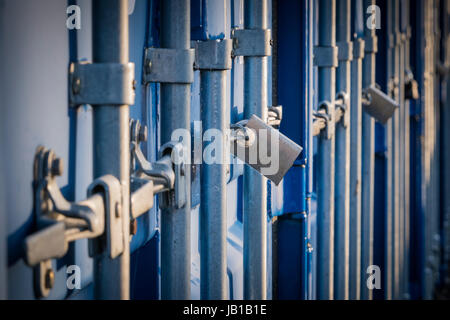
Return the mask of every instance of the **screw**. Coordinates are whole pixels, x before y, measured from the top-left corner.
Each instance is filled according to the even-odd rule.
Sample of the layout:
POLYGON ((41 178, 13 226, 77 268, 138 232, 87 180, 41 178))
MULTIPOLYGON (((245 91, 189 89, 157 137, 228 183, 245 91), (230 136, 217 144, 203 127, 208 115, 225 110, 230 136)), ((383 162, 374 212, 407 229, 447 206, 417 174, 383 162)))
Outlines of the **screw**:
POLYGON ((137 232, 137 220, 135 219, 130 221, 130 233, 131 235, 135 235, 137 232))
POLYGON ((55 275, 53 269, 51 269, 51 268, 47 270, 45 276, 45 287, 48 289, 52 289, 54 285, 55 279, 55 275))
POLYGON ((74 79, 72 85, 72 90, 73 94, 78 95, 80 93, 81 87, 81 79, 77 77, 77 78, 74 79))
POLYGON ((148 137, 148 127, 146 125, 142 125, 139 127, 139 131, 138 136, 139 140, 143 142, 147 141, 148 137))
POLYGON ((54 158, 51 165, 51 174, 55 176, 61 176, 63 173, 63 162, 61 158, 54 158))

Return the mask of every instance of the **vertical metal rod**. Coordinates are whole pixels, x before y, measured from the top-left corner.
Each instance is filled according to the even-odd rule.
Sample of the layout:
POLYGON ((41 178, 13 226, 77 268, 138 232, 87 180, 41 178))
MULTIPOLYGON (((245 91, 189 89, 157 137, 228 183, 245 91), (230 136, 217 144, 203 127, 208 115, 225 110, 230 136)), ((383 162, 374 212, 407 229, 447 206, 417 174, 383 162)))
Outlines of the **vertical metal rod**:
MULTIPOLYGON (((129 276, 130 272, 129 233, 129 174, 130 170, 129 151, 129 107, 125 105, 96 105, 93 109, 94 161, 94 178, 107 174, 111 174, 118 178, 122 185, 122 209, 121 213, 123 222, 124 251, 117 259, 111 259, 106 251, 94 257, 94 294, 97 299, 129 299, 129 276)), ((129 63, 128 5, 128 0, 95 0, 93 4, 93 63, 129 63)))
MULTIPOLYGON (((225 158, 229 155, 225 148, 226 116, 226 71, 201 71, 201 104, 202 124, 204 130, 213 129, 218 130, 217 134, 221 134, 221 141, 216 141, 220 136, 215 137, 214 144, 221 144, 221 150, 215 150, 219 163, 209 164, 203 163, 201 173, 201 215, 200 219, 201 223, 200 231, 201 235, 201 299, 227 299, 226 268, 226 174, 225 158)), ((209 143, 204 142, 203 151, 209 143)))
MULTIPOLYGON (((179 210, 174 207, 164 208, 161 214, 161 299, 190 299, 190 269, 191 265, 190 244, 190 225, 191 195, 190 189, 191 177, 191 170, 188 166, 185 171, 186 189, 186 205, 179 210)), ((161 84, 161 144, 171 141, 171 136, 175 129, 184 129, 190 131, 190 84, 161 84)), ((161 47, 173 49, 190 49, 190 0, 163 0, 161 11, 161 47)), ((182 141, 190 155, 190 141, 182 141)))
MULTIPOLYGON (((362 168, 361 160, 362 158, 362 103, 361 99, 362 93, 362 60, 364 56, 364 40, 359 38, 355 38, 354 45, 354 55, 351 64, 351 93, 350 140, 350 236, 349 285, 349 299, 354 300, 360 300, 361 259, 361 190, 362 168)), ((353 11, 358 16, 362 16, 362 0, 352 3, 356 6, 353 11)), ((364 25, 355 26, 356 32, 355 36, 358 37, 364 35, 364 25)))
POLYGON ((402 11, 401 15, 402 19, 401 30, 404 37, 402 45, 403 67, 401 86, 402 86, 401 96, 403 100, 404 106, 402 124, 403 122, 403 163, 403 176, 402 180, 403 184, 403 232, 402 236, 403 247, 402 280, 403 284, 402 289, 402 298, 407 299, 409 298, 409 238, 410 204, 410 177, 410 109, 410 104, 408 100, 405 100, 405 81, 406 73, 410 68, 410 41, 409 39, 410 33, 409 8, 410 0, 402 0, 402 11))
MULTIPOLYGON (((318 270, 317 279, 317 295, 318 299, 325 300, 333 299, 334 294, 333 290, 334 276, 333 272, 334 262, 334 187, 335 144, 334 133, 333 131, 330 138, 323 136, 319 137, 318 164, 318 178, 317 182, 318 190, 318 206, 317 211, 318 225, 318 247, 317 266, 318 270)), ((335 38, 336 30, 336 4, 335 0, 319 0, 319 19, 318 23, 319 29, 318 45, 322 47, 334 47, 336 44, 335 38)), ((336 80, 335 67, 318 67, 318 84, 319 82, 318 95, 319 101, 328 101, 333 108, 330 111, 334 120, 335 84, 336 80)), ((330 129, 334 131, 332 125, 330 129)))
MULTIPOLYGON (((362 225, 361 254, 361 299, 368 300, 372 299, 372 291, 367 288, 367 275, 366 271, 373 261, 373 254, 374 198, 374 133, 375 126, 374 119, 368 114, 364 112, 362 116, 362 134, 363 138, 362 145, 362 212, 361 221, 362 225)), ((365 28, 366 50, 363 62, 363 89, 375 84, 375 60, 376 50, 366 45, 376 39, 375 33, 375 29, 365 28)), ((371 6, 376 4, 374 0, 364 0, 363 8, 364 12, 371 6)))
MULTIPOLYGON (((450 266, 450 197, 446 196, 443 196, 442 201, 442 207, 444 223, 444 233, 445 237, 444 242, 445 246, 444 259, 444 263, 450 266)), ((450 66, 450 0, 445 0, 444 6, 443 35, 442 39, 444 46, 444 55, 442 63, 447 66, 450 66)), ((441 126, 442 144, 441 151, 442 149, 442 164, 446 164, 450 163, 450 126, 446 125, 441 126)), ((443 90, 446 90, 447 94, 443 103, 441 124, 446 124, 450 123, 450 76, 448 73, 444 79, 443 90)), ((441 192, 442 195, 450 195, 450 167, 445 165, 441 167, 443 171, 442 177, 443 181, 443 186, 441 192)), ((445 280, 449 281, 450 279, 449 269, 445 280)))
MULTIPOLYGON (((246 165, 244 172, 244 197, 243 212, 244 234, 244 299, 266 299, 267 289, 267 265, 267 179, 246 165)), ((244 116, 248 119, 253 113, 265 121, 267 118, 267 91, 268 57, 244 57, 244 116)), ((244 24, 246 29, 266 29, 268 25, 267 18, 267 0, 245 0, 245 13, 244 24)))
POLYGON ((404 96, 405 64, 405 52, 404 43, 402 24, 403 24, 402 15, 404 9, 403 4, 403 0, 399 0, 398 9, 397 22, 399 35, 403 36, 398 40, 399 52, 399 68, 398 81, 399 85, 398 90, 398 98, 400 107, 398 111, 399 123, 399 170, 398 174, 399 186, 399 295, 398 299, 402 299, 404 295, 404 289, 405 285, 404 278, 404 244, 405 198, 405 150, 405 108, 406 108, 404 96))
MULTIPOLYGON (((391 174, 392 196, 391 200, 392 208, 392 220, 391 224, 392 228, 392 255, 392 299, 398 299, 400 294, 399 290, 400 274, 400 227, 399 229, 400 210, 399 171, 400 173, 399 162, 400 139, 399 132, 399 112, 395 112, 391 120, 391 137, 392 141, 391 148, 391 174)), ((399 103, 399 80, 400 64, 399 55, 400 53, 399 46, 394 42, 399 31, 398 20, 399 15, 398 4, 398 0, 394 0, 390 2, 390 18, 391 32, 390 36, 392 44, 390 58, 391 69, 390 80, 390 90, 393 98, 399 103)))
MULTIPOLYGON (((345 114, 340 123, 337 123, 335 128, 336 132, 335 185, 335 251, 334 274, 334 290, 335 294, 334 298, 341 300, 349 298, 349 253, 350 201, 350 127, 345 118, 350 119, 351 106, 348 102, 346 106, 345 114)), ((350 45, 351 33, 350 19, 351 11, 350 0, 336 0, 337 19, 336 36, 337 45, 340 51, 344 51, 346 47, 350 45)), ((339 65, 336 71, 337 75, 337 92, 345 92, 350 98, 350 90, 351 82, 350 75, 352 58, 350 55, 339 60, 339 65)))

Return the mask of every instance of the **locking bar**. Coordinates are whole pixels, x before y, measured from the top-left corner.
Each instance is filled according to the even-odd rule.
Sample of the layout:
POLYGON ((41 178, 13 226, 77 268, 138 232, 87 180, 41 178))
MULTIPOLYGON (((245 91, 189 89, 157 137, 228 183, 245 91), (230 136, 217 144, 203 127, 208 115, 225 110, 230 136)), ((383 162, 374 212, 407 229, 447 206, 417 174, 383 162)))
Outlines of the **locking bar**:
POLYGON ((232 51, 233 41, 229 39, 224 39, 218 40, 197 41, 194 43, 195 51, 195 58, 194 69, 201 70, 230 70, 232 66, 231 53, 232 51))
POLYGON ((179 49, 157 48, 146 48, 145 52, 144 71, 144 82, 145 84, 153 82, 164 83, 169 83, 190 84, 194 82, 194 70, 193 70, 195 58, 195 49, 179 49))
POLYGON ((365 52, 365 42, 363 39, 359 38, 357 38, 353 43, 353 59, 360 59, 364 58, 365 52))
POLYGON ((123 64, 119 63, 90 63, 82 62, 80 63, 71 63, 69 69, 70 106, 76 106, 85 104, 96 105, 133 105, 135 100, 134 79, 134 63, 128 63, 123 64))
POLYGON ((140 147, 140 143, 147 141, 147 135, 143 132, 147 132, 147 127, 140 124, 139 120, 130 120, 131 137, 131 141, 130 145, 131 149, 132 172, 131 181, 131 218, 135 219, 153 207, 153 196, 159 193, 163 193, 161 204, 162 207, 174 204, 178 208, 182 208, 186 203, 186 185, 185 177, 186 163, 184 156, 182 144, 178 142, 170 142, 161 147, 158 161, 154 162, 149 162, 145 157, 140 147))
POLYGON ((271 56, 271 43, 272 45, 271 36, 271 29, 233 29, 232 32, 231 37, 233 40, 233 50, 232 55, 235 56, 258 57, 271 56))
POLYGON ((111 175, 104 176, 94 181, 88 188, 87 199, 74 203, 67 201, 62 194, 56 182, 56 177, 62 174, 63 169, 62 160, 56 157, 52 150, 48 150, 43 147, 38 147, 34 162, 34 208, 37 219, 37 225, 38 231, 28 236, 24 243, 25 262, 30 266, 35 267, 35 281, 36 295, 40 297, 47 297, 52 287, 46 278, 53 273, 51 259, 61 258, 67 253, 68 243, 80 239, 90 239, 97 238, 105 234, 107 249, 112 259, 123 253, 123 240, 120 216, 121 206, 121 186, 119 181, 111 175))

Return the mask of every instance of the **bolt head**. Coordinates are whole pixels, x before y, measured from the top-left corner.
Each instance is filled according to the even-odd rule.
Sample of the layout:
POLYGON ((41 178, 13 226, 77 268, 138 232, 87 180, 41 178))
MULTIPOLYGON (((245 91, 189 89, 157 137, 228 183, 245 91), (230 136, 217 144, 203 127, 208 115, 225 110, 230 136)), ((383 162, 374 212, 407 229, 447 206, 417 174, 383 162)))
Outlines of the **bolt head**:
POLYGON ((81 87, 81 79, 79 78, 75 78, 73 81, 72 86, 72 90, 73 94, 78 95, 80 93, 81 87))
POLYGON ((63 162, 61 158, 55 158, 52 162, 51 171, 52 175, 57 176, 61 176, 63 173, 63 162))
POLYGON ((152 61, 147 61, 146 65, 145 66, 145 71, 147 74, 151 73, 152 65, 152 61))
POLYGON ((55 274, 53 270, 54 269, 49 269, 46 271, 45 278, 45 287, 48 289, 52 289, 54 285, 55 279, 55 274))
POLYGON ((148 127, 145 125, 141 125, 139 129, 139 137, 138 135, 139 140, 143 142, 147 141, 148 137, 148 127))

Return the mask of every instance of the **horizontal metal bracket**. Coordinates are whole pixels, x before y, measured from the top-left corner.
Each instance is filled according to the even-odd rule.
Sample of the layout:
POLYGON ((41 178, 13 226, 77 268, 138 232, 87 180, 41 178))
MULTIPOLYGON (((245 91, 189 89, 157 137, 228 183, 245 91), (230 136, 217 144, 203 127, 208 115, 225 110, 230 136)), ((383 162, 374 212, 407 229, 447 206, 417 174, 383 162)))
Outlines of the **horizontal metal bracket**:
POLYGON ((158 82, 159 83, 172 83, 189 84, 194 82, 194 70, 193 70, 195 58, 195 49, 177 49, 155 48, 148 48, 145 50, 144 73, 144 83, 158 82))
POLYGON ((369 37, 364 37, 365 45, 365 52, 368 53, 377 53, 378 51, 378 38, 375 36, 367 36, 369 37))
POLYGON ((231 56, 233 41, 229 39, 225 39, 221 40, 195 41, 195 59, 194 68, 201 70, 230 70, 232 66, 232 61, 231 56))
POLYGON ((233 45, 233 49, 232 56, 271 56, 271 29, 233 29, 232 32, 233 45))
POLYGON ((315 66, 320 67, 338 67, 338 47, 336 46, 317 46, 315 47, 314 48, 314 57, 313 61, 315 66))
POLYGON ((353 48, 353 58, 356 59, 360 59, 364 58, 365 48, 365 42, 363 39, 359 38, 352 43, 354 43, 353 48))
POLYGON ((344 41, 346 42, 339 42, 337 43, 338 51, 338 60, 341 61, 349 61, 353 60, 353 42, 349 41, 344 41))
POLYGON ((116 63, 71 63, 69 70, 70 105, 74 106, 86 104, 95 105, 133 105, 135 100, 134 79, 134 63, 128 63, 124 64, 116 63))

